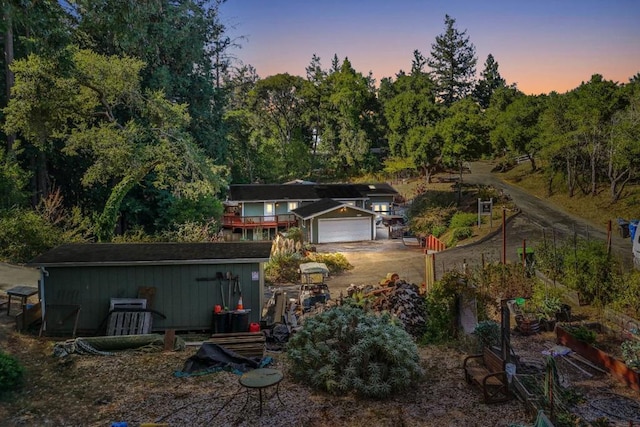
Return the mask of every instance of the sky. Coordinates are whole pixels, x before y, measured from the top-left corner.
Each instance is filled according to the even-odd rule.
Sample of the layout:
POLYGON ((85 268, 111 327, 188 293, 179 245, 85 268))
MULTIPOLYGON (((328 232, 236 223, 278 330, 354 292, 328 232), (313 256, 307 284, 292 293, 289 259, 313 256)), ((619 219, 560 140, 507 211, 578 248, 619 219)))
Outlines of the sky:
POLYGON ((534 94, 568 91, 589 80, 593 74, 602 74, 605 79, 625 83, 640 70, 640 0, 280 0, 228 0, 220 8, 222 23, 228 28, 227 33, 242 47, 231 52, 236 58, 255 67, 261 79, 281 72, 303 77, 314 53, 319 56, 324 69, 329 69, 335 53, 341 61, 347 56, 355 70, 366 76, 371 72, 378 83, 382 77, 394 77, 401 69, 409 73, 414 50, 418 50, 428 58, 436 37, 445 31, 444 19, 447 14, 456 20, 455 27, 460 31, 465 31, 476 49, 478 75, 482 71, 488 54, 492 54, 499 65, 499 72, 508 84, 516 84, 523 93, 534 94))

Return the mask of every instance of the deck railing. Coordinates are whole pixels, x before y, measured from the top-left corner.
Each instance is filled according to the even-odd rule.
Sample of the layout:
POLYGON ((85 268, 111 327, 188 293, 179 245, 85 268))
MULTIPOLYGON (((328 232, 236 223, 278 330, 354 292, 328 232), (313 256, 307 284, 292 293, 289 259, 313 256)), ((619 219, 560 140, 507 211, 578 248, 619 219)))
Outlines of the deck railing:
POLYGON ((227 215, 223 215, 223 227, 228 228, 268 228, 281 227, 285 228, 296 226, 297 222, 296 216, 292 214, 277 214, 279 215, 257 216, 249 216, 227 215))

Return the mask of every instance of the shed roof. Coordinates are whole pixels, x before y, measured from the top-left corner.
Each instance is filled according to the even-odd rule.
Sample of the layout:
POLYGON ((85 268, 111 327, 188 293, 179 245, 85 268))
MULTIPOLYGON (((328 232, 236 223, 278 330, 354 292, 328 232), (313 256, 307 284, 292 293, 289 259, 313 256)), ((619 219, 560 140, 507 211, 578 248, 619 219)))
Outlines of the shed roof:
POLYGON ((65 244, 57 247, 41 255, 30 261, 28 265, 45 267, 50 266, 98 265, 169 264, 210 264, 220 260, 226 263, 267 262, 270 256, 271 242, 223 242, 201 243, 118 243, 65 244))

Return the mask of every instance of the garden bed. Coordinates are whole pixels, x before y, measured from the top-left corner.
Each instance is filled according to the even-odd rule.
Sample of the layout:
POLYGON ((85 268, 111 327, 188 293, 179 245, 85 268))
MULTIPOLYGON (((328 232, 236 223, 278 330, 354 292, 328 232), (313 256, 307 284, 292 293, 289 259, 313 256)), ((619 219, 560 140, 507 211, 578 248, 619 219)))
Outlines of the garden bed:
POLYGON ((640 391, 640 373, 630 368, 622 361, 603 350, 593 345, 578 339, 562 326, 556 326, 557 343, 566 346, 580 355, 592 363, 602 367, 614 377, 636 391, 640 391))

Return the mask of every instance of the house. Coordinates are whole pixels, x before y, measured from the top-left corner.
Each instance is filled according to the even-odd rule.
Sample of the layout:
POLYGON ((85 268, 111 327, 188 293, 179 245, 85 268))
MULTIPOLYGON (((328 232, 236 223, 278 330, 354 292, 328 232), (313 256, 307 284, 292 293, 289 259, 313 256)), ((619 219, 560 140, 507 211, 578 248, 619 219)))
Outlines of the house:
MULTIPOLYGON (((376 184, 320 184, 297 180, 286 184, 259 184, 231 185, 229 189, 229 199, 225 203, 225 213, 223 219, 223 228, 228 239, 257 240, 269 240, 274 238, 277 232, 300 226, 303 217, 294 213, 298 209, 318 202, 324 199, 330 199, 353 208, 341 211, 333 220, 337 228, 353 223, 348 220, 360 219, 363 224, 362 217, 370 215, 362 211, 368 211, 376 215, 388 215, 393 213, 393 202, 399 193, 386 183, 376 184)), ((326 218, 316 218, 325 220, 340 206, 336 205, 328 212, 317 211, 326 218)), ((371 226, 368 240, 375 238, 375 220, 371 226)), ((317 235, 318 228, 308 236, 317 235)), ((307 212, 303 211, 304 216, 308 221, 307 212)), ((323 205, 318 205, 316 209, 321 209, 323 205)), ((345 237, 350 240, 353 235, 345 237)), ((366 233, 362 232, 361 238, 366 233)))
POLYGON ((77 327, 78 331, 93 334, 103 326, 109 314, 111 298, 139 298, 141 289, 152 296, 147 306, 165 317, 153 316, 152 330, 174 329, 180 331, 210 330, 212 326, 214 306, 219 305, 234 310, 241 293, 244 307, 248 311, 249 322, 259 322, 263 304, 264 286, 264 265, 270 258, 271 242, 216 242, 211 243, 185 243, 65 244, 55 248, 33 259, 28 265, 40 268, 41 276, 39 285, 44 318, 47 311, 67 307, 80 307, 77 327))

